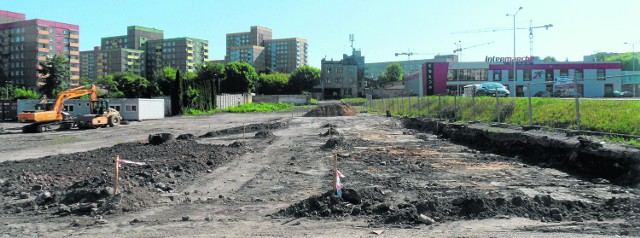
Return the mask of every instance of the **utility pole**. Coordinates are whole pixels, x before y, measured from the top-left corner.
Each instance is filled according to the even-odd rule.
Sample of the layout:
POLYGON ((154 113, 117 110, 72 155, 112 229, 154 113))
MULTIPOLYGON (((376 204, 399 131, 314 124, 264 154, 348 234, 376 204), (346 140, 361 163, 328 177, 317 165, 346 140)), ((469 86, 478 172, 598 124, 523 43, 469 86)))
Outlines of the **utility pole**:
POLYGON ((519 7, 519 8, 514 14, 510 15, 511 14, 506 14, 506 16, 513 16, 513 46, 514 44, 513 51, 513 60, 512 58, 513 66, 513 81, 511 84, 513 87, 509 90, 513 92, 512 94, 511 92, 511 97, 515 97, 516 91, 515 89, 517 80, 516 61, 516 16, 519 11, 523 9, 523 7, 519 7))

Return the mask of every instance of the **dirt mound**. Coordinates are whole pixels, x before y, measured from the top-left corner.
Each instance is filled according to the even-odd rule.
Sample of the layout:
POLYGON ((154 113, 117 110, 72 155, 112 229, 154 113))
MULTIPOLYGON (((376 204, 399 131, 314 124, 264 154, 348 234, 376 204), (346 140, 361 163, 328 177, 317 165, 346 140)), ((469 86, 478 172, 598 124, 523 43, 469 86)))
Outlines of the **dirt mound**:
POLYGON ((175 136, 171 133, 159 133, 157 134, 152 134, 148 136, 148 142, 153 145, 157 145, 175 140, 175 136))
POLYGON ((243 126, 234 127, 217 131, 209 132, 199 137, 202 138, 206 138, 223 136, 230 135, 246 133, 252 133, 264 130, 268 130, 284 128, 288 126, 286 122, 274 122, 272 123, 267 123, 251 124, 243 126))
POLYGON ((112 147, 71 154, 51 156, 42 158, 0 163, 0 211, 6 213, 45 213, 62 216, 71 214, 88 215, 110 214, 122 212, 141 210, 159 201, 162 193, 179 191, 196 177, 229 161, 247 152, 251 148, 244 146, 230 146, 201 144, 188 140, 175 140, 171 143, 163 143, 158 145, 134 143, 120 144, 112 147), (113 196, 114 186, 113 179, 114 175, 115 155, 119 155, 121 159, 143 162, 147 165, 123 164, 120 169, 119 195, 113 196))
POLYGON ((328 123, 326 124, 325 124, 321 127, 324 128, 337 128, 338 126, 334 124, 328 123))
POLYGON ((337 131, 337 130, 332 127, 330 127, 325 133, 321 133, 320 136, 337 136, 341 134, 337 131))
POLYGON ((322 117, 345 116, 354 116, 358 114, 354 108, 347 104, 333 104, 329 105, 319 106, 311 110, 302 116, 309 117, 322 117))
POLYGON ((272 138, 276 136, 270 131, 263 130, 265 131, 260 131, 255 134, 255 138, 263 138, 261 139, 268 138, 272 138))
POLYGON ((274 218, 290 217, 331 218, 339 218, 347 216, 360 216, 371 218, 369 226, 376 227, 384 226, 405 227, 405 228, 425 224, 424 215, 436 222, 440 222, 470 219, 499 218, 507 218, 511 216, 523 217, 544 222, 598 220, 615 217, 618 209, 630 209, 634 206, 640 205, 638 201, 632 202, 627 199, 612 199, 602 205, 586 203, 575 201, 565 201, 555 200, 548 195, 542 196, 536 196, 531 200, 523 196, 491 198, 485 195, 460 190, 450 198, 436 197, 432 194, 422 194, 420 199, 408 200, 397 203, 391 199, 392 194, 386 194, 376 187, 358 190, 360 203, 348 201, 346 195, 342 201, 333 191, 328 191, 321 195, 313 196, 272 214, 274 218))

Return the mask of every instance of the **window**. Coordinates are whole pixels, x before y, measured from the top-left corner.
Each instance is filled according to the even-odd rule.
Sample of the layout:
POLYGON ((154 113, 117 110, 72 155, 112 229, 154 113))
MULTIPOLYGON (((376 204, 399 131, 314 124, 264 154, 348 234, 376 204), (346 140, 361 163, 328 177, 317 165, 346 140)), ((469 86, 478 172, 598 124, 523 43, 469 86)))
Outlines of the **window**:
POLYGON ((65 105, 64 107, 64 111, 71 112, 75 111, 74 110, 74 106, 72 105, 65 105))
POLYGON ((554 73, 553 69, 546 69, 545 72, 545 80, 548 81, 554 81, 554 73))
POLYGON ((560 69, 560 76, 563 77, 567 77, 569 76, 568 69, 560 69))
POLYGON ((508 71, 508 80, 510 81, 514 81, 514 73, 512 69, 511 69, 509 70, 508 71))
POLYGON ((528 70, 523 70, 523 81, 531 81, 532 77, 532 72, 529 68, 528 70))
POLYGON ((114 109, 118 111, 120 111, 120 106, 119 105, 115 105, 115 106, 112 105, 110 106, 109 107, 114 109))
POLYGON ((493 80, 496 81, 501 81, 502 79, 501 80, 502 75, 502 71, 500 70, 494 70, 493 73, 493 80))
POLYGON ((605 78, 606 76, 605 69, 597 69, 597 76, 596 74, 597 80, 604 80, 607 78, 605 78))
POLYGON ((575 69, 574 72, 574 77, 578 80, 583 80, 584 78, 583 69, 575 69))

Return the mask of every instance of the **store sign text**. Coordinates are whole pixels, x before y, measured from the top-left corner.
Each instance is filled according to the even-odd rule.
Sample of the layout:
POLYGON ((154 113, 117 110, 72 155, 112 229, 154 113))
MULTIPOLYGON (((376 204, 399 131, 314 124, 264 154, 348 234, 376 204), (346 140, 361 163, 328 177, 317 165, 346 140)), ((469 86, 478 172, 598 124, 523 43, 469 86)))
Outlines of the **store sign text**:
POLYGON ((534 57, 530 56, 520 57, 498 57, 494 56, 490 57, 491 56, 486 56, 485 62, 494 63, 500 63, 511 64, 515 61, 518 64, 532 64, 534 60, 534 57))

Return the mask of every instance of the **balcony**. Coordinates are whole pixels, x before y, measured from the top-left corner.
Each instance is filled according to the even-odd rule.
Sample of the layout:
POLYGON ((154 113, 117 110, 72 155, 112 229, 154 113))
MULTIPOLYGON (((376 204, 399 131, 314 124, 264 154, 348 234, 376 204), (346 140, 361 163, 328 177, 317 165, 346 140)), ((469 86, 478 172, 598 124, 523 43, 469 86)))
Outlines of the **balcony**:
POLYGON ((193 54, 193 50, 187 50, 187 54, 193 54))
POLYGON ((187 56, 187 60, 193 60, 193 56, 187 56))
POLYGON ((70 59, 69 62, 72 63, 78 63, 79 65, 80 61, 79 59, 70 59))
POLYGON ((207 46, 203 46, 204 49, 207 50, 210 48, 207 46))
POLYGON ((133 55, 127 55, 127 59, 139 59, 140 57, 141 56, 133 55))
POLYGON ((49 31, 43 30, 38 30, 37 34, 38 33, 40 35, 49 35, 49 31))
POLYGON ((69 53, 70 55, 74 55, 79 56, 80 55, 79 51, 70 51, 69 53))
POLYGON ((69 37, 71 39, 79 39, 79 35, 77 34, 70 34, 69 37))
POLYGON ((39 38, 37 39, 37 43, 45 44, 49 44, 49 39, 45 39, 39 38))
POLYGON ((39 56, 37 57, 38 61, 46 61, 47 59, 47 57, 45 56, 39 56))
POLYGON ((79 47, 79 43, 70 43, 70 46, 73 47, 79 47))
POLYGON ((193 44, 188 44, 186 45, 188 48, 192 48, 193 46, 193 44))
POLYGON ((47 48, 38 48, 37 51, 40 52, 48 53, 49 51, 49 49, 47 48))

